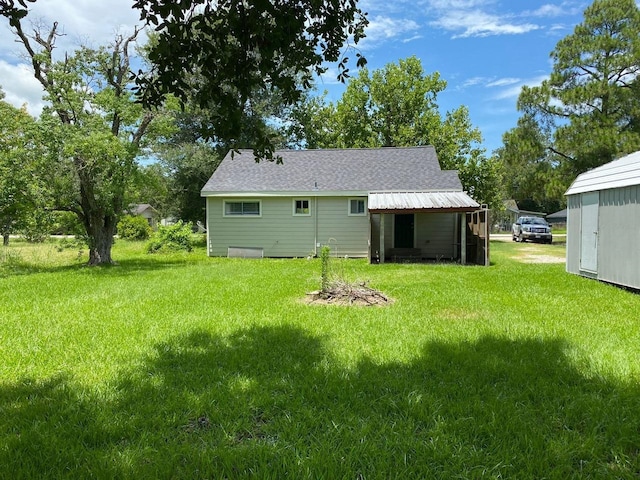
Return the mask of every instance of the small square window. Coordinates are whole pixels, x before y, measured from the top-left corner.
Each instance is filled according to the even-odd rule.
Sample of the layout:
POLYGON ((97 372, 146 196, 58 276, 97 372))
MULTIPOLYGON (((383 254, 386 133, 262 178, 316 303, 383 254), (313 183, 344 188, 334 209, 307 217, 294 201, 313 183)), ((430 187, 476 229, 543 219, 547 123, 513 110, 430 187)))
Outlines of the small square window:
POLYGON ((294 202, 294 215, 300 215, 304 216, 306 215, 310 215, 310 200, 308 199, 295 199, 294 202))
POLYGON ((365 215, 365 203, 364 199, 350 199, 349 204, 349 214, 352 215, 365 215))

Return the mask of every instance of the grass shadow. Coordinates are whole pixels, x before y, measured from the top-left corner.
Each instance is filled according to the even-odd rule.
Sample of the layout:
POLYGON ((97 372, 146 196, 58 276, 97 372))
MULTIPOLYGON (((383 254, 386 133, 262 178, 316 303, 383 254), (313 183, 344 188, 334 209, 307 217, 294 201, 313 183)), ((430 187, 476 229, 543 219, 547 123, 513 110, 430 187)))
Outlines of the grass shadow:
POLYGON ((584 376, 575 368, 563 341, 517 340, 486 336, 473 343, 428 343, 411 363, 380 363, 367 358, 347 369, 334 358, 325 341, 300 329, 284 326, 247 328, 226 336, 213 336, 205 331, 194 331, 158 345, 136 370, 125 372, 104 392, 85 392, 68 378, 57 378, 43 384, 3 385, 0 389, 0 414, 2 429, 1 468, 16 478, 100 477, 105 478, 367 478, 503 478, 637 478, 640 473, 640 386, 584 376))

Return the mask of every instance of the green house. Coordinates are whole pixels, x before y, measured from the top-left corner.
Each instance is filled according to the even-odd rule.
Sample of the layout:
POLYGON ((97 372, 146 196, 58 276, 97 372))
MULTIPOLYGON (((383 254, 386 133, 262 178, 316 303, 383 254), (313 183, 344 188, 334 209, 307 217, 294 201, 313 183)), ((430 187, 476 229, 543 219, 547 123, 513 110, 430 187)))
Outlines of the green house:
POLYGON ((209 256, 301 257, 316 256, 323 245, 329 245, 333 255, 351 257, 367 257, 373 262, 441 260, 488 264, 488 235, 486 231, 486 210, 464 192, 457 172, 441 170, 434 146, 404 148, 304 150, 283 150, 275 152, 283 162, 256 162, 251 150, 243 150, 233 155, 229 153, 202 189, 201 195, 206 198, 208 249, 209 256))

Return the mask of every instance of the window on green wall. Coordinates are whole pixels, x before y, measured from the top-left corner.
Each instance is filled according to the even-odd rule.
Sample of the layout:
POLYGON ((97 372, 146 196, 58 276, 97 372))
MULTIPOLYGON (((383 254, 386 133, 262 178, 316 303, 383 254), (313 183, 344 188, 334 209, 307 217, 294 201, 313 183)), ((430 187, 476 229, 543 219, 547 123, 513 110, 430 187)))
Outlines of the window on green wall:
POLYGON ((261 216, 261 206, 260 201, 224 201, 224 216, 261 216))
POLYGON ((350 199, 349 202, 349 215, 364 215, 366 214, 365 209, 365 200, 363 199, 350 199))
POLYGON ((307 216, 311 215, 310 208, 310 199, 294 199, 293 211, 294 215, 307 216))

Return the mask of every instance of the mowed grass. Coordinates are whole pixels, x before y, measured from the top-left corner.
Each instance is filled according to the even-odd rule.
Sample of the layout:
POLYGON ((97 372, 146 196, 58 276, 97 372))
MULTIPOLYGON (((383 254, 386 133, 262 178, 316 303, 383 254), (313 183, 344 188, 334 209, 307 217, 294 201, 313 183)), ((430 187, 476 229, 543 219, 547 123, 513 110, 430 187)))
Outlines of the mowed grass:
MULTIPOLYGON (((443 264, 368 265, 364 260, 333 260, 332 271, 350 281, 366 281, 395 300, 392 306, 378 308, 306 305, 302 298, 321 283, 319 260, 252 260, 206 258, 203 247, 189 254, 146 256, 141 245, 119 241, 113 251, 119 267, 85 268, 83 255, 48 244, 37 247, 19 243, 0 251, 0 478, 470 478, 637 478, 640 474, 640 295, 566 273, 560 263, 529 264, 518 261, 522 244, 493 243, 491 268, 443 264)), ((545 255, 562 255, 563 245, 525 245, 545 255)))

